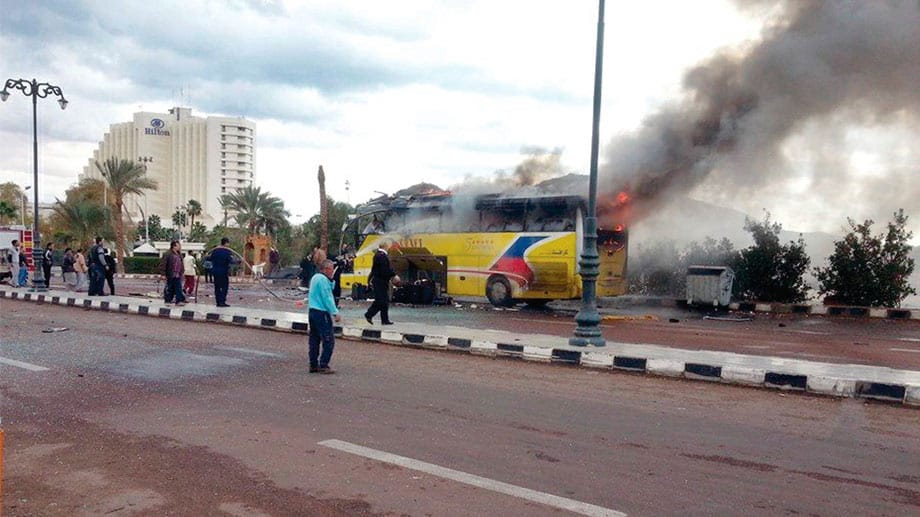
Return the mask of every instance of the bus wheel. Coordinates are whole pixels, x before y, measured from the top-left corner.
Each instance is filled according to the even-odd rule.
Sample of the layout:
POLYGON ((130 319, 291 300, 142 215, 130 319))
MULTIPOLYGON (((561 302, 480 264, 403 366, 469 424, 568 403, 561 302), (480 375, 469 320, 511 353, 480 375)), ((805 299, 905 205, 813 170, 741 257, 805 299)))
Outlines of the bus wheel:
POLYGON ((486 296, 493 305, 497 307, 507 307, 513 305, 512 296, 512 292, 510 284, 506 278, 502 276, 497 275, 489 278, 486 288, 486 296))

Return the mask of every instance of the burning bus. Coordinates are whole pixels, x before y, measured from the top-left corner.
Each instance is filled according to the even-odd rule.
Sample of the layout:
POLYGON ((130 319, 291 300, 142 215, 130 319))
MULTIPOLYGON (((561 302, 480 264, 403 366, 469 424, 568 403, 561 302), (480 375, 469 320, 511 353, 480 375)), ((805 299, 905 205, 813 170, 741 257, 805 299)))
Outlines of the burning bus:
MULTIPOLYGON (((540 306, 551 300, 580 298, 583 288, 577 265, 582 251, 586 199, 576 195, 509 196, 503 195, 455 196, 445 191, 430 191, 425 193, 403 196, 383 196, 360 206, 343 228, 343 243, 355 243, 353 266, 341 275, 341 286, 358 297, 365 291, 374 253, 381 241, 389 242, 391 263, 404 283, 394 294, 394 301, 429 303, 443 295, 486 296, 493 305, 504 308, 519 302, 540 306)), ((624 221, 615 221, 617 210, 607 210, 599 220, 598 238, 599 268, 597 290, 598 296, 617 296, 626 292, 627 231, 624 221)))

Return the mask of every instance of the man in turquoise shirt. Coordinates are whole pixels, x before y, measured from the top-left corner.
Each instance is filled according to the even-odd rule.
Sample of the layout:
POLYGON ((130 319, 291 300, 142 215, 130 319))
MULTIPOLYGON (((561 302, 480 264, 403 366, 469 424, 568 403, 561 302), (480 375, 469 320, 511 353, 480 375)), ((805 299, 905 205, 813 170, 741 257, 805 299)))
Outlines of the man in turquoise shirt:
POLYGON ((309 315, 309 351, 310 373, 317 373, 331 374, 335 372, 329 366, 335 343, 333 319, 337 322, 341 321, 332 292, 333 286, 332 280, 335 268, 333 261, 327 259, 322 262, 320 269, 310 280, 308 301, 309 315), (320 342, 322 342, 322 354, 320 354, 320 342))

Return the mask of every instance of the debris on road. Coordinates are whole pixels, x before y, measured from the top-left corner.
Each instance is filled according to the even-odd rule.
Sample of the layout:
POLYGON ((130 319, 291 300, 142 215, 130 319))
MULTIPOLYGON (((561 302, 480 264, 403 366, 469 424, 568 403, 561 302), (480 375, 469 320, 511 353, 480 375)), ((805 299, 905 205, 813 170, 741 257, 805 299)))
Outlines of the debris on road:
POLYGON ((44 333, 51 333, 67 331, 70 329, 66 327, 51 327, 43 330, 41 331, 44 333))
POLYGON ((722 321, 737 322, 748 322, 753 321, 754 317, 745 317, 723 316, 710 316, 708 315, 703 317, 704 320, 722 321))
POLYGON ((657 316, 649 314, 643 315, 608 315, 602 316, 602 321, 628 321, 637 320, 656 321, 660 321, 660 318, 657 316))

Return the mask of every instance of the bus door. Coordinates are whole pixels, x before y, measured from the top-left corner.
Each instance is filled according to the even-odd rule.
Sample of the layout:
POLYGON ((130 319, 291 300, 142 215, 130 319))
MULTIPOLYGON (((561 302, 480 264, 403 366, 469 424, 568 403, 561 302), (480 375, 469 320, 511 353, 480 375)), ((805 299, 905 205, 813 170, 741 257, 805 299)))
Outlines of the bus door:
POLYGON ((599 275, 597 279, 597 291, 599 296, 618 296, 626 293, 626 275, 628 236, 626 228, 619 224, 615 224, 612 228, 598 227, 598 234, 597 249, 600 261, 599 268, 599 275))

